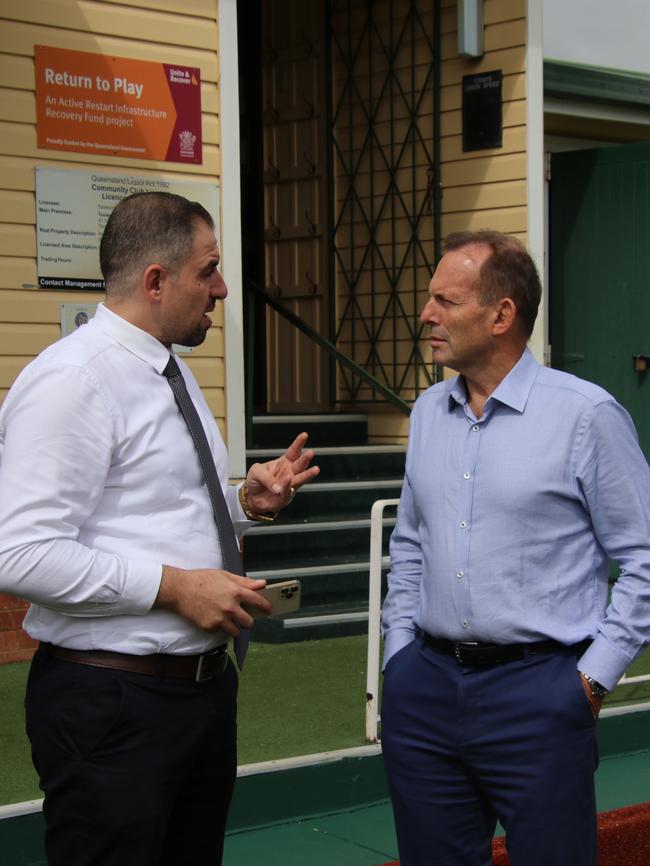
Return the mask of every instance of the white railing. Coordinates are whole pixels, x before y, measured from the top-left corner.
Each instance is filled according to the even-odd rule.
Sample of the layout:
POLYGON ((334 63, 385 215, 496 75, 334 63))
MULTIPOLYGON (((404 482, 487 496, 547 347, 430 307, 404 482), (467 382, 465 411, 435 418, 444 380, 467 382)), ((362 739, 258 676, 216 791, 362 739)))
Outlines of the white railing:
MULTIPOLYGON (((383 565, 388 563, 383 556, 383 539, 384 512, 385 508, 399 505, 399 499, 385 499, 376 501, 371 508, 370 537, 368 634, 366 694, 366 740, 371 743, 378 743, 379 701, 380 659, 381 578, 383 565)), ((618 685, 631 685, 650 681, 650 674, 632 676, 623 676, 618 685)), ((604 709, 604 714, 608 715, 608 710, 604 709)))
POLYGON ((366 741, 373 743, 378 742, 379 703, 380 651, 381 580, 382 568, 384 563, 382 537, 383 539, 383 512, 386 507, 398 505, 400 499, 386 499, 377 501, 372 505, 371 515, 370 538, 368 634, 366 694, 366 741))
POLYGON ((624 675, 619 682, 619 685, 627 685, 640 683, 645 682, 650 682, 650 674, 641 675, 631 676, 624 675))

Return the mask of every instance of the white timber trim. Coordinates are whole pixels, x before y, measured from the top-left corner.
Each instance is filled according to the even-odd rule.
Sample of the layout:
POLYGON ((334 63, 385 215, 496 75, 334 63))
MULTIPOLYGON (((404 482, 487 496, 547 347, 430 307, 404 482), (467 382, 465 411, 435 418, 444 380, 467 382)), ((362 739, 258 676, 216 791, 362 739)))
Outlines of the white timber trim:
POLYGON ((237 31, 237 0, 219 0, 218 11, 219 46, 220 139, 221 161, 221 235, 222 273, 229 291, 224 306, 226 400, 226 424, 230 475, 234 478, 245 477, 245 402, 241 222, 238 64, 237 31))
POLYGON ((545 262, 547 251, 545 245, 546 228, 544 211, 545 199, 544 117, 543 66, 543 24, 542 3, 537 0, 527 0, 526 95, 527 186, 527 227, 528 249, 536 264, 543 283, 542 303, 530 343, 531 350, 540 363, 544 363, 545 351, 548 341, 548 288, 545 278, 546 271, 545 262))
POLYGON ((544 101, 544 107, 545 113, 557 115, 597 120, 620 124, 632 124, 646 126, 650 126, 650 119, 647 107, 643 107, 603 105, 584 101, 577 98, 571 99, 562 99, 547 97, 544 101))

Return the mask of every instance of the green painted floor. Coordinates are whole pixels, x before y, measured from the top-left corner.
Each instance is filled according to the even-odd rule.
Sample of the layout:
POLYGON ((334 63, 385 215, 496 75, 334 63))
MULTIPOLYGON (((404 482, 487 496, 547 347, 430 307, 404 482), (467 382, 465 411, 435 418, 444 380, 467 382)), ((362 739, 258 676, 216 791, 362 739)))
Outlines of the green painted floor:
POLYGON ((230 835, 226 839, 224 866, 252 866, 256 864, 267 866, 372 866, 396 859, 397 853, 392 816, 389 803, 381 803, 347 812, 230 835))
POLYGON ((650 750, 646 750, 629 754, 617 755, 611 755, 602 759, 596 775, 597 801, 599 813, 618 808, 650 801, 650 750))
MULTIPOLYGON (((263 827, 249 827, 228 832, 223 866, 376 866, 398 858, 390 804, 386 799, 369 804, 337 808, 333 806, 328 812, 301 819, 280 820, 263 827)), ((344 773, 332 765, 329 782, 322 767, 302 772, 302 779, 287 789, 288 775, 270 774, 261 784, 259 779, 240 780, 238 788, 240 795, 236 811, 243 828, 269 807, 269 798, 281 808, 290 807, 286 814, 297 814, 295 799, 308 811, 327 788, 330 802, 339 803, 354 799, 353 787, 360 783, 366 793, 377 788, 379 759, 374 771, 368 773, 368 759, 362 759, 359 763, 351 762, 344 773), (311 778, 310 790, 304 787, 305 778, 311 778)), ((599 811, 604 812, 650 800, 650 748, 631 753, 606 756, 601 762, 596 778, 599 811)), ((0 862, 7 866, 46 866, 42 846, 42 815, 36 813, 22 818, 0 820, 0 862)))
MULTIPOLYGON (((397 859, 397 848, 391 809, 387 801, 350 811, 227 835, 224 866, 302 866, 373 866, 397 859)), ((650 750, 624 755, 608 756, 601 761, 596 777, 598 808, 601 812, 650 801, 650 750)))

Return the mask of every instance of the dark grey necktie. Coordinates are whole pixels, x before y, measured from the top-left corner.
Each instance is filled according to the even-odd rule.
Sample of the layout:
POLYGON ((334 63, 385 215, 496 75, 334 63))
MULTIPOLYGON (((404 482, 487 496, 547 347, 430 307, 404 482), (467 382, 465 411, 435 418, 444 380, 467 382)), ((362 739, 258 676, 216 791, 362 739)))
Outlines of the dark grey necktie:
MULTIPOLYGON (((234 529, 204 429, 196 409, 189 394, 176 359, 172 355, 163 373, 167 379, 193 440, 203 472, 211 502, 222 554, 223 569, 240 576, 245 574, 234 529)), ((250 634, 249 630, 242 630, 234 640, 235 655, 240 668, 242 667, 249 643, 250 634)))

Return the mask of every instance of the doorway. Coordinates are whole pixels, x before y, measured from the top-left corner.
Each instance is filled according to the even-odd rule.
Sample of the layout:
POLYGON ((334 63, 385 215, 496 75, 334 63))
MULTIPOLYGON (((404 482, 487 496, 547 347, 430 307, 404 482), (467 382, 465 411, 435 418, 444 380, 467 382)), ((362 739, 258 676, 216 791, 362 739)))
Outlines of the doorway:
POLYGON ((404 401, 411 401, 433 381, 419 315, 435 258, 435 153, 438 131, 436 106, 439 0, 375 0, 361 5, 357 0, 252 0, 239 6, 239 64, 241 101, 243 261, 247 321, 246 352, 254 412, 385 411, 385 398, 359 376, 351 373, 264 301, 255 286, 368 372, 404 401))
MULTIPOLYGON (((243 253, 244 282, 257 285, 319 333, 329 337, 327 254, 327 215, 324 70, 325 0, 307 3, 296 0, 256 0, 239 9, 239 41, 242 145, 243 253)), ((329 360, 316 345, 249 291, 246 318, 250 345, 246 346, 247 358, 251 352, 255 412, 327 411, 330 407, 329 360)))

